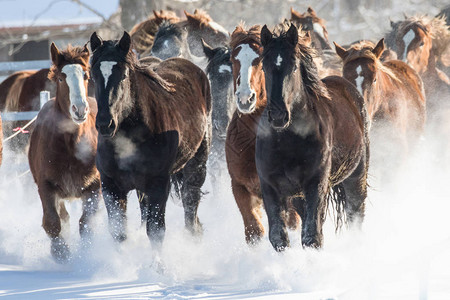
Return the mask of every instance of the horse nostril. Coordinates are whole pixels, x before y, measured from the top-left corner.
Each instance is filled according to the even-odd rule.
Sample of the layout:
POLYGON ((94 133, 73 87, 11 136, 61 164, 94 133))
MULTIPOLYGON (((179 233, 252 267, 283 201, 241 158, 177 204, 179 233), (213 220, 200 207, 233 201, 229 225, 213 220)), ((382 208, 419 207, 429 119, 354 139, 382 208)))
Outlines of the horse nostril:
POLYGON ((256 95, 257 94, 253 93, 250 98, 249 101, 252 103, 256 101, 256 95))
POLYGON ((75 113, 79 112, 78 111, 77 107, 74 105, 72 105, 72 111, 75 113))

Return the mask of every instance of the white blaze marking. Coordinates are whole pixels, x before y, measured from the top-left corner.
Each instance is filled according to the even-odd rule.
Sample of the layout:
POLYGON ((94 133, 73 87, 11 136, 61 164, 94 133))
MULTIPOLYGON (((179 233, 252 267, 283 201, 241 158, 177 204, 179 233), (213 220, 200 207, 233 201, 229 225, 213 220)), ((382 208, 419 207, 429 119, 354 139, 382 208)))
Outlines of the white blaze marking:
POLYGON ((356 79, 356 86, 361 95, 363 95, 362 84, 362 83, 364 79, 364 77, 360 75, 360 74, 362 70, 361 66, 358 66, 356 69, 356 70, 358 77, 356 79))
POLYGON ((254 91, 252 90, 250 81, 252 73, 252 64, 253 60, 260 56, 247 44, 244 44, 240 46, 241 49, 235 59, 239 61, 241 66, 240 65, 239 75, 241 79, 240 81, 240 85, 237 86, 236 94, 243 95, 243 105, 247 102, 248 98, 254 91))
POLYGON ((407 60, 407 50, 410 44, 415 37, 415 32, 411 29, 404 35, 403 40, 405 45, 403 57, 403 61, 406 62, 407 60))
POLYGON ((229 73, 233 72, 232 71, 231 67, 228 65, 221 65, 219 68, 219 73, 231 72, 229 73))
POLYGON ((314 31, 320 35, 321 37, 325 39, 324 30, 322 26, 318 23, 313 23, 313 27, 314 31))
POLYGON ((163 45, 166 49, 168 46, 169 41, 167 40, 166 39, 163 43, 163 45))
MULTIPOLYGON (((84 77, 85 73, 80 64, 68 64, 63 67, 62 71, 66 76, 66 82, 69 88, 69 95, 71 106, 74 105, 78 108, 80 106, 87 107, 86 95, 86 91, 84 83, 84 77)), ((70 113, 73 114, 72 108, 70 108, 70 113)))
POLYGON ((100 64, 100 69, 104 78, 105 89, 106 89, 109 78, 111 75, 113 66, 117 64, 117 62, 113 61, 102 61, 100 64))
POLYGON ((282 60, 282 59, 280 55, 281 54, 278 54, 276 62, 276 66, 279 66, 277 67, 281 66, 282 60))

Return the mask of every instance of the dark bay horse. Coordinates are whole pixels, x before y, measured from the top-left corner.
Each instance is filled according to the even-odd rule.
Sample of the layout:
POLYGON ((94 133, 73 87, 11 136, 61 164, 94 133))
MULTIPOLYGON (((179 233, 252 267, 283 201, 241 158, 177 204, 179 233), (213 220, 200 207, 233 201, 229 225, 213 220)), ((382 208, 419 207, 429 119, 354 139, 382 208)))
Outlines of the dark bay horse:
POLYGON ((155 37, 160 25, 165 21, 170 24, 171 23, 175 23, 180 21, 180 18, 173 11, 165 10, 161 10, 159 11, 153 11, 153 15, 149 16, 148 19, 137 24, 131 29, 130 34, 133 44, 134 48, 141 57, 148 56, 152 48, 155 37))
MULTIPOLYGON (((232 64, 230 59, 231 53, 230 48, 225 46, 214 48, 203 42, 204 53, 208 60, 206 69, 206 73, 210 82, 212 102, 212 142, 211 147, 210 160, 213 164, 219 161, 225 161, 225 140, 228 125, 236 108, 236 104, 234 100, 233 88, 232 64)), ((220 166, 218 166, 211 175, 214 176, 220 172, 220 166)))
POLYGON ((332 50, 330 43, 328 39, 328 33, 325 24, 325 20, 318 17, 314 9, 308 6, 307 11, 303 14, 291 8, 291 16, 290 21, 298 27, 301 26, 301 30, 305 32, 309 32, 311 37, 311 44, 314 49, 321 51, 327 49, 332 50))
POLYGON ((311 55, 310 38, 299 34, 296 26, 291 25, 288 30, 284 27, 273 33, 265 26, 261 29, 261 42, 263 46, 262 60, 267 94, 267 105, 259 122, 256 140, 256 166, 261 185, 263 200, 269 223, 269 239, 276 251, 282 251, 290 245, 285 223, 282 218, 291 199, 302 220, 302 244, 307 247, 321 247, 323 243, 322 227, 325 219, 328 203, 333 200, 338 222, 345 212, 350 223, 360 224, 364 217, 365 201, 367 194, 367 177, 369 153, 368 122, 364 100, 353 85, 342 77, 330 76, 321 81, 311 55))
POLYGON ((53 42, 51 48, 52 66, 49 73, 49 78, 56 83, 56 98, 46 103, 39 113, 37 118, 35 127, 31 135, 28 156, 30 169, 37 186, 43 209, 43 226, 46 232, 51 239, 51 253, 58 262, 65 262, 70 256, 70 251, 61 233, 62 226, 68 223, 69 216, 62 200, 68 198, 81 198, 83 202, 83 212, 79 222, 79 232, 83 239, 89 238, 91 231, 90 219, 97 210, 100 190, 100 175, 95 165, 95 157, 97 145, 97 131, 95 127, 95 116, 97 111, 95 99, 89 98, 87 94, 89 73, 89 51, 87 47, 70 47, 60 52, 53 42))
MULTIPOLYGON (((226 157, 228 170, 231 178, 232 191, 244 222, 245 236, 247 243, 254 244, 258 242, 264 234, 264 228, 261 222, 261 215, 262 197, 260 185, 255 163, 255 140, 259 120, 266 105, 265 81, 260 56, 262 49, 260 38, 260 32, 261 26, 256 25, 246 30, 240 24, 231 35, 231 58, 233 70, 233 82, 236 98, 237 108, 228 127, 225 148, 226 157)), ((291 228, 297 228, 300 218, 292 208, 286 216, 286 221, 291 228)))
POLYGON ((427 99, 427 108, 430 113, 429 116, 444 106, 448 107, 450 101, 443 101, 443 98, 450 93, 450 80, 446 74, 437 68, 437 62, 450 44, 450 33, 443 19, 426 17, 427 16, 416 16, 414 17, 409 17, 402 21, 397 22, 393 24, 392 32, 389 33, 388 46, 392 48, 397 54, 398 59, 407 63, 413 67, 419 74, 424 82, 425 92, 427 99))
POLYGON ((90 41, 93 52, 91 73, 95 82, 98 111, 96 119, 96 126, 99 132, 96 163, 101 175, 102 191, 108 214, 111 234, 116 241, 126 240, 126 219, 127 193, 135 188, 141 197, 140 204, 142 221, 146 224, 147 234, 157 250, 161 248, 165 233, 165 210, 170 188, 171 179, 178 184, 184 206, 186 228, 193 234, 202 234, 202 228, 197 211, 206 174, 206 164, 210 147, 211 131, 211 101, 209 82, 203 71, 187 60, 178 58, 168 59, 160 63, 153 61, 150 67, 138 61, 131 48, 131 39, 126 31, 119 41, 103 41, 96 33, 92 34, 90 41))
MULTIPOLYGON (((417 72, 404 62, 397 60, 382 62, 380 58, 385 49, 383 38, 376 45, 367 41, 352 45, 348 51, 335 43, 337 54, 343 59, 343 76, 355 85, 365 100, 369 117, 374 127, 388 125, 387 131, 406 149, 412 145, 423 132, 426 118, 426 100, 422 81, 417 72)), ((387 135, 383 135, 384 140, 387 135)))
POLYGON ((204 69, 207 63, 203 49, 202 39, 209 45, 214 48, 226 46, 228 41, 228 32, 221 26, 212 20, 210 16, 205 12, 201 10, 195 10, 194 14, 190 14, 185 11, 186 19, 172 24, 165 22, 162 23, 156 35, 151 53, 152 55, 162 59, 166 59, 170 57, 182 57, 189 60, 204 69))

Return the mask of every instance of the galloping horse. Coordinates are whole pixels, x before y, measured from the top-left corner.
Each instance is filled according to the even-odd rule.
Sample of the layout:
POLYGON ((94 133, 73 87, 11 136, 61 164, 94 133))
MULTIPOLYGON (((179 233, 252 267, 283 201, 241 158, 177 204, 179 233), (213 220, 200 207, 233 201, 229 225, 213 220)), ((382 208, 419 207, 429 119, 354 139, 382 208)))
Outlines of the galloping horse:
MULTIPOLYGON (((56 85, 48 79, 49 68, 45 68, 47 69, 18 71, 7 77, 0 85, 0 111, 20 111, 38 111, 40 108, 40 92, 44 90, 50 91, 50 96, 54 98, 56 90, 56 85)), ((23 134, 9 142, 12 149, 21 150, 27 145, 29 136, 23 134)), ((12 129, 17 127, 24 126, 28 121, 15 121, 5 123, 4 130, 9 133, 8 135, 12 134, 12 129)))
POLYGON ((135 188, 141 196, 141 217, 146 224, 147 234, 157 250, 161 248, 165 233, 165 210, 170 188, 171 177, 177 183, 182 184, 180 189, 185 213, 185 225, 192 234, 202 234, 202 227, 197 215, 197 211, 206 174, 206 164, 210 147, 211 129, 211 101, 209 82, 203 71, 189 61, 179 58, 168 59, 160 63, 153 61, 150 68, 145 64, 140 64, 131 48, 131 39, 126 31, 119 41, 104 41, 94 32, 90 39, 93 54, 91 71, 95 84, 98 113, 96 119, 96 126, 99 132, 96 162, 101 175, 102 191, 108 214, 111 234, 116 241, 126 240, 126 223, 127 193, 135 188))
POLYGON ((209 45, 214 48, 226 46, 228 39, 228 32, 221 26, 212 20, 210 16, 203 11, 199 10, 195 10, 194 14, 185 13, 187 19, 173 24, 169 27, 168 21, 163 23, 157 33, 154 41, 154 45, 151 51, 151 55, 164 59, 171 57, 182 57, 187 59, 204 69, 206 66, 206 61, 203 50, 202 39, 209 45), (159 33, 160 29, 164 32, 159 33))
MULTIPOLYGON (((259 120, 266 105, 265 81, 260 56, 262 49, 260 38, 260 25, 255 25, 247 31, 240 24, 231 35, 231 58, 233 70, 233 82, 236 98, 237 108, 228 127, 225 148, 228 169, 231 179, 232 191, 244 222, 246 243, 253 244, 258 242, 264 234, 264 228, 261 222, 261 215, 262 197, 260 185, 255 163, 255 139, 259 120)), ((291 228, 297 228, 300 218, 292 208, 287 216, 287 222, 291 228)))
POLYGON ((206 73, 210 82, 212 102, 212 141, 210 157, 214 160, 223 160, 225 152, 225 141, 227 128, 236 107, 233 94, 233 87, 232 64, 230 59, 231 53, 230 48, 225 46, 212 49, 213 48, 204 42, 203 46, 205 54, 208 59, 208 64, 206 68, 206 73))
POLYGON ((53 64, 50 70, 49 77, 56 85, 56 98, 46 103, 39 113, 37 118, 35 127, 31 135, 28 157, 31 172, 37 185, 43 208, 43 227, 51 239, 51 253, 58 262, 65 262, 70 257, 70 251, 61 233, 62 226, 68 223, 69 216, 62 200, 66 198, 81 198, 83 202, 83 212, 79 222, 79 232, 83 239, 88 238, 91 232, 90 220, 98 207, 98 199, 100 191, 100 176, 95 165, 95 157, 97 145, 97 132, 95 128, 96 100, 87 96, 89 72, 89 51, 86 46, 82 47, 70 47, 60 52, 53 42, 51 48, 51 55, 53 64))
POLYGON ((298 27, 301 26, 301 30, 305 32, 309 32, 311 37, 311 43, 312 47, 320 52, 326 49, 332 50, 330 43, 328 39, 328 33, 325 24, 325 20, 318 17, 315 11, 310 7, 308 7, 307 12, 303 13, 303 14, 291 8, 291 17, 290 21, 298 27))
POLYGON ((137 24, 131 29, 130 34, 135 50, 143 57, 148 56, 152 48, 155 37, 160 25, 165 21, 169 23, 175 23, 180 21, 180 18, 174 12, 166 10, 161 10, 159 11, 153 11, 153 16, 149 17, 148 19, 137 24))
MULTIPOLYGON (((385 49, 383 38, 375 45, 368 41, 353 45, 347 50, 335 43, 337 54, 343 59, 343 76, 355 85, 365 100, 370 120, 374 126, 388 126, 387 130, 394 135, 394 138, 401 141, 402 146, 406 148, 417 139, 423 131, 426 117, 426 103, 423 84, 421 79, 417 72, 404 62, 397 60, 392 60, 381 63, 380 58, 385 49)), ((384 140, 387 135, 383 135, 384 140)))
POLYGON ((442 95, 448 95, 450 92, 450 80, 443 72, 436 68, 436 63, 445 48, 450 42, 450 33, 443 19, 423 17, 411 17, 393 24, 393 32, 389 33, 389 43, 395 42, 393 45, 387 44, 397 53, 398 59, 408 63, 418 72, 424 82, 425 92, 427 99, 429 112, 438 111, 441 105, 449 105, 442 100, 442 95))
POLYGON ((259 122, 256 140, 256 166, 261 185, 263 200, 269 223, 269 239, 276 251, 282 251, 290 245, 285 223, 282 217, 288 207, 287 202, 291 200, 302 220, 302 245, 309 247, 321 247, 323 242, 322 226, 326 216, 327 205, 334 197, 338 220, 342 220, 342 206, 344 206, 348 221, 360 224, 364 217, 365 200, 367 193, 367 177, 369 153, 368 124, 364 100, 353 85, 342 77, 332 76, 320 80, 312 55, 311 41, 308 35, 300 35, 296 27, 292 24, 287 31, 285 27, 273 33, 265 26, 261 29, 261 42, 263 46, 262 60, 267 94, 267 105, 259 122))

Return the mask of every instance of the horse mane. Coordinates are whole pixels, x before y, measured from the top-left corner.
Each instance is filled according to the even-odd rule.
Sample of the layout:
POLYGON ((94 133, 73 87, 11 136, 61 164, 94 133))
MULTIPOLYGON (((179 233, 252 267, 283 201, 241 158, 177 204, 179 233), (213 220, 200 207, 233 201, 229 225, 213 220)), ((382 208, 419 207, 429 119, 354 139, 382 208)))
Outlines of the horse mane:
POLYGON ((396 81, 401 82, 392 70, 384 65, 380 59, 376 57, 376 56, 372 51, 375 47, 375 45, 372 41, 364 40, 354 44, 347 50, 347 54, 343 61, 344 65, 350 62, 360 58, 365 58, 373 61, 376 66, 377 70, 386 73, 390 77, 396 81))
MULTIPOLYGON (((73 46, 69 44, 66 49, 60 51, 60 55, 62 55, 66 64, 79 64, 85 67, 87 70, 86 74, 90 74, 89 73, 90 66, 88 60, 85 60, 84 58, 86 54, 84 47, 77 46, 73 46)), ((49 71, 48 78, 53 81, 56 81, 56 77, 60 72, 59 65, 52 64, 49 71)))
MULTIPOLYGON (((306 37, 306 33, 298 29, 298 42, 294 49, 294 54, 300 61, 300 67, 303 84, 306 93, 316 98, 322 98, 331 99, 326 88, 319 75, 317 67, 313 59, 318 54, 315 50, 304 42, 306 37)), ((272 34, 274 38, 284 38, 291 25, 291 22, 284 22, 275 26, 272 34)), ((263 56, 273 48, 272 43, 270 43, 264 47, 263 56)))
POLYGON ((187 20, 184 22, 186 22, 194 27, 201 28, 209 25, 209 23, 213 21, 211 17, 204 10, 200 9, 195 9, 194 14, 190 14, 185 11, 184 12, 186 16, 187 20))
POLYGON ((233 50, 237 45, 244 43, 255 43, 259 45, 261 45, 261 41, 260 37, 261 27, 260 25, 255 25, 251 27, 247 30, 243 29, 245 28, 245 25, 242 21, 235 29, 231 35, 230 42, 230 46, 233 50))
POLYGON ((142 54, 149 50, 153 44, 156 33, 158 31, 160 24, 166 21, 171 23, 175 23, 180 21, 180 19, 175 12, 167 10, 162 10, 158 11, 153 11, 153 15, 150 15, 147 20, 141 22, 137 24, 131 29, 130 34, 134 46, 137 51, 142 54))

